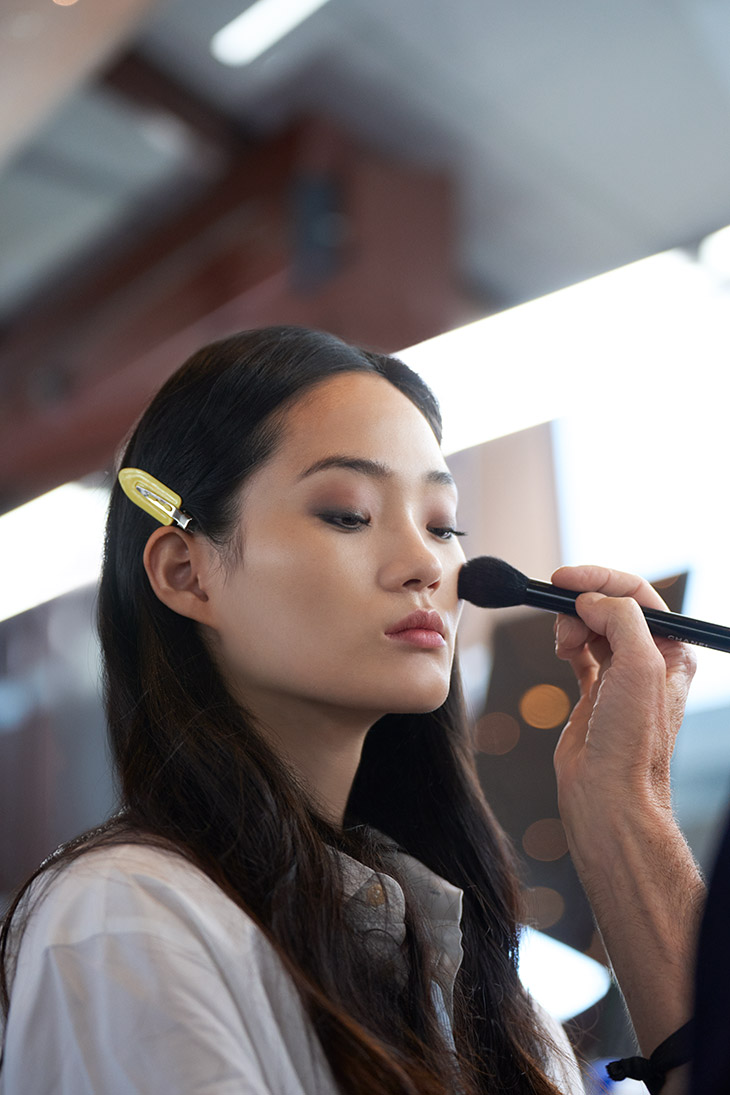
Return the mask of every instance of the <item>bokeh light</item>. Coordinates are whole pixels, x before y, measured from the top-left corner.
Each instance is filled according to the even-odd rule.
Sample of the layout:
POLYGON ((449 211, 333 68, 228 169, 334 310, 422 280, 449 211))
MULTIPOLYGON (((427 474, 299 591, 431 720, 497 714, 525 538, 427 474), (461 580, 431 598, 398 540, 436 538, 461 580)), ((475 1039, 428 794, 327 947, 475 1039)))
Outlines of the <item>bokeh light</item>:
POLYGON ((527 690, 520 699, 519 706, 520 715, 527 724, 538 729, 548 729, 556 727, 567 719, 571 709, 571 701, 564 690, 554 685, 548 684, 539 684, 527 690))
POLYGON ((504 755, 513 749, 519 740, 520 730, 518 721, 512 716, 504 712, 492 712, 484 715, 477 721, 475 732, 475 745, 479 752, 491 755, 504 755))
POLYGON ((546 862, 554 861, 562 857, 568 850, 567 841, 562 823, 559 818, 543 818, 530 825, 525 832, 522 839, 523 848, 531 858, 546 862))
POLYGON ((526 922, 538 929, 544 930, 555 925, 562 917, 565 911, 565 901, 561 894, 553 888, 545 886, 536 886, 526 890, 523 896, 524 902, 526 922))

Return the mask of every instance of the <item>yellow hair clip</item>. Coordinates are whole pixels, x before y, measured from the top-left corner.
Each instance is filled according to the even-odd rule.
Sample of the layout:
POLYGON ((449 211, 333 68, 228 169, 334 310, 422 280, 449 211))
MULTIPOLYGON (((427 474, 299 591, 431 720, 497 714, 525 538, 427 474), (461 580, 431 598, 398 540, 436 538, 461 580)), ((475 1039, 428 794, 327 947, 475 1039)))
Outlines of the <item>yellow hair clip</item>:
POLYGON ((129 499, 142 509, 164 525, 168 526, 174 523, 182 529, 187 529, 193 519, 180 509, 182 502, 181 497, 147 472, 136 468, 122 468, 118 475, 120 485, 129 499))

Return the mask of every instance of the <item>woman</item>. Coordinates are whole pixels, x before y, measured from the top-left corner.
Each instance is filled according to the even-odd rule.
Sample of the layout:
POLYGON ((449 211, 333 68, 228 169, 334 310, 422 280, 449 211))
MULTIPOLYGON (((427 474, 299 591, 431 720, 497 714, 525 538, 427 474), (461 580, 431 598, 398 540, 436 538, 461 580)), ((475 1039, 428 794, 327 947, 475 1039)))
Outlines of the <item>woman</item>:
MULTIPOLYGON (((560 1030, 536 1012, 517 978, 518 888, 509 850, 476 785, 454 658, 458 571, 464 560, 456 526, 454 485, 439 449, 440 420, 431 392, 401 362, 350 348, 331 336, 288 327, 241 334, 200 350, 168 381, 144 414, 123 456, 127 483, 112 490, 99 607, 109 725, 121 794, 121 813, 52 858, 9 916, 3 941, 10 997, 1 1087, 4 1094, 52 1092, 361 1093, 579 1092, 581 1088, 560 1030)), ((576 621, 559 652, 572 659, 588 690, 564 738, 562 798, 578 832, 572 848, 601 909, 601 870, 585 845, 583 791, 593 778, 584 753, 602 614, 615 610, 593 606, 592 632, 576 621)), ((678 1008, 647 1001, 639 987, 633 1002, 650 1038, 667 1035, 678 1008)), ((649 941, 617 932, 616 952, 633 957, 665 942, 659 928, 649 941)), ((676 696, 692 671, 687 660, 673 664, 676 696)), ((656 833, 658 824, 649 801, 642 821, 656 833)), ((608 576, 606 592, 618 592, 623 576, 608 576)), ((674 710, 666 717, 665 740, 676 730, 674 710)))

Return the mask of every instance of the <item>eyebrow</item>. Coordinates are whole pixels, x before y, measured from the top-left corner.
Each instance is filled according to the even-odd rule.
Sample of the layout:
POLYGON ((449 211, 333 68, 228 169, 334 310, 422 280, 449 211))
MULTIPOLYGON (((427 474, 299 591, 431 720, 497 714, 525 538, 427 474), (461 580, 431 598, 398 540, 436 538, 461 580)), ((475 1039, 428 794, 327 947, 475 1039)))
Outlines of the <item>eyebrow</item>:
MULTIPOLYGON (((298 477, 301 480, 320 471, 335 468, 341 468, 348 469, 378 480, 392 479, 395 473, 386 465, 378 461, 343 455, 333 455, 317 461, 304 470, 298 477)), ((455 480, 449 472, 441 469, 435 469, 422 476, 424 482, 455 487, 455 480)))

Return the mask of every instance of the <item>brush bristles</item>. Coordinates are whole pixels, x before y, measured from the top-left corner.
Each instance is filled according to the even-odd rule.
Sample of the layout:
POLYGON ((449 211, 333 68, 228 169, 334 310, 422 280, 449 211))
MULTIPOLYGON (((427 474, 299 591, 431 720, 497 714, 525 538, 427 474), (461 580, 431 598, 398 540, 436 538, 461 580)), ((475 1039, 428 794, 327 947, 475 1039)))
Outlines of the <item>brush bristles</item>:
POLYGON ((472 559, 465 563, 459 574, 458 583, 458 596, 480 607, 489 608, 509 607, 524 604, 528 580, 525 575, 501 559, 494 557, 485 556, 472 559))

